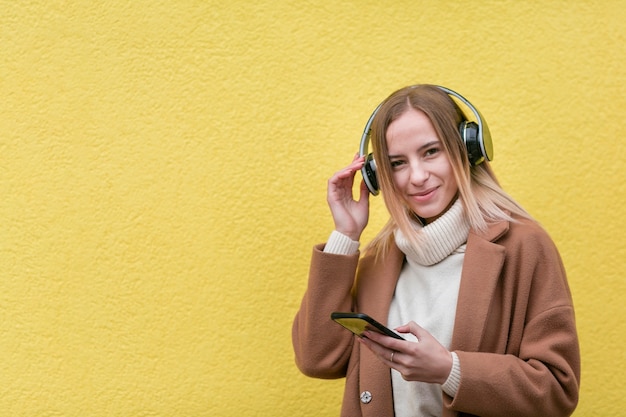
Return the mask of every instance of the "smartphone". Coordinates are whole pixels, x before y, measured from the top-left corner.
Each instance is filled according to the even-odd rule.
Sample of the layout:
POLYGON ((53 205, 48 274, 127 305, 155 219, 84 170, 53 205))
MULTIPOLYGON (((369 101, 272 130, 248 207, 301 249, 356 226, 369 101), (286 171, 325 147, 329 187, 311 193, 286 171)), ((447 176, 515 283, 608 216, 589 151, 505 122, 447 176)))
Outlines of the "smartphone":
POLYGON ((375 331, 382 334, 401 340, 405 340, 403 337, 375 320, 366 314, 362 313, 333 312, 331 315, 331 319, 338 323, 359 337, 363 337, 362 335, 365 330, 375 331))

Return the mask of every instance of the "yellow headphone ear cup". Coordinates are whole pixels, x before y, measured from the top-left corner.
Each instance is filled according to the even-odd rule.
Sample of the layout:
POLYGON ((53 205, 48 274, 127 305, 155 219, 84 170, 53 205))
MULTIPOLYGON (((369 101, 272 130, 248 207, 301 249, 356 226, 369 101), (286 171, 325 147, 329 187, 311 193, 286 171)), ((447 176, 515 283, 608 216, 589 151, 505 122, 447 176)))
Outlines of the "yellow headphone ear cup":
MULTIPOLYGON (((470 102, 458 93, 442 86, 436 86, 450 96, 457 105, 461 104, 472 112, 474 121, 468 121, 462 122, 459 126, 459 130, 463 141, 466 147, 471 165, 477 165, 483 162, 485 159, 489 161, 493 159, 493 146, 490 132, 486 121, 477 108, 473 106, 470 102)), ((463 108, 459 107, 467 119, 468 115, 463 108)))
POLYGON ((459 126, 459 132, 467 150, 469 162, 473 166, 477 165, 484 161, 485 158, 482 152, 479 135, 479 128, 477 124, 473 122, 463 121, 459 126))
POLYGON ((371 194, 376 195, 379 193, 379 187, 376 172, 376 164, 372 153, 369 153, 366 158, 365 163, 361 171, 366 185, 371 194))
POLYGON ((376 164, 373 158, 373 154, 369 152, 368 148, 370 139, 371 130, 371 126, 374 118, 382 104, 381 102, 376 108, 369 118, 363 132, 359 149, 359 156, 365 156, 365 163, 361 170, 364 181, 370 193, 374 195, 379 195, 379 187, 376 174, 376 164))

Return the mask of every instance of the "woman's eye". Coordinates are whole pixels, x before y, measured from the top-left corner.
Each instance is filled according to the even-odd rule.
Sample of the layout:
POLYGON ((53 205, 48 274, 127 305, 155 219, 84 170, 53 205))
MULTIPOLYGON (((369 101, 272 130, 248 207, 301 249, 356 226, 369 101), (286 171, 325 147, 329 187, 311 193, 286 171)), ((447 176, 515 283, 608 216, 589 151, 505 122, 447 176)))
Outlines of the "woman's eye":
POLYGON ((391 166, 392 168, 396 168, 402 165, 403 163, 403 161, 399 160, 393 160, 395 161, 391 161, 391 166))
POLYGON ((436 154, 441 150, 437 147, 433 147, 426 150, 425 155, 427 156, 431 156, 436 154))

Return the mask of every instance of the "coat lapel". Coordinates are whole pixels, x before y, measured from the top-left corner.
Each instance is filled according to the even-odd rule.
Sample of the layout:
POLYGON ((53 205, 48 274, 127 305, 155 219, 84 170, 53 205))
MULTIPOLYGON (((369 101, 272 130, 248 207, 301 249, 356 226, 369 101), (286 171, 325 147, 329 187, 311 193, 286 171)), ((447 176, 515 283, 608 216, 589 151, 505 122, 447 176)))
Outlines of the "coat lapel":
POLYGON ((475 351, 479 349, 484 332, 491 302, 495 292, 505 258, 505 251, 503 247, 492 242, 508 230, 509 223, 505 221, 492 224, 484 235, 471 231, 468 238, 459 293, 453 337, 450 350, 475 351))
POLYGON ((403 264, 404 254, 393 244, 386 256, 377 263, 373 255, 363 259, 359 268, 364 272, 359 276, 358 285, 358 296, 363 298, 357 299, 357 308, 359 312, 367 313, 381 323, 386 325, 388 312, 398 278, 403 264))
MULTIPOLYGON (((363 259, 360 267, 363 272, 358 278, 357 305, 357 311, 368 314, 381 323, 387 325, 388 314, 390 305, 404 260, 404 254, 393 244, 385 257, 377 263, 372 255, 363 259)), ((361 362, 368 363, 367 367, 361 366, 360 373, 359 392, 369 391, 373 397, 369 409, 372 415, 393 415, 393 398, 390 374, 390 368, 378 360, 372 352, 363 345, 359 345, 361 362)))

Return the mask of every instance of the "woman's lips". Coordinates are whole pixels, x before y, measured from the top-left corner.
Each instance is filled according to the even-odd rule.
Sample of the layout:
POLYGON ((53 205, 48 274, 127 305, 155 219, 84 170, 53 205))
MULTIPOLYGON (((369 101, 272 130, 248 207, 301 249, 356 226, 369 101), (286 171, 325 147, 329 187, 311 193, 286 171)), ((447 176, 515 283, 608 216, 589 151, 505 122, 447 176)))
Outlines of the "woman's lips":
POLYGON ((415 200, 421 201, 426 200, 433 196, 437 189, 437 187, 434 187, 427 190, 414 193, 410 194, 410 197, 415 200))

